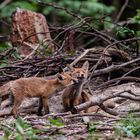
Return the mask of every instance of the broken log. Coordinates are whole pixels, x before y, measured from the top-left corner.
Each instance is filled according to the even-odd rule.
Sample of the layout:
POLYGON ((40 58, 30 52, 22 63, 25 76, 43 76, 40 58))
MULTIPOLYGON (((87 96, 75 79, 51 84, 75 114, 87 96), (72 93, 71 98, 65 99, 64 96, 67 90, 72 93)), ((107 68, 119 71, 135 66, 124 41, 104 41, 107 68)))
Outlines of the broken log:
POLYGON ((11 41, 13 45, 13 46, 17 46, 21 56, 25 56, 24 57, 30 54, 35 48, 37 44, 41 44, 40 47, 47 47, 44 49, 48 49, 53 52, 55 51, 55 47, 52 41, 50 34, 49 28, 46 20, 44 15, 28 10, 26 10, 18 8, 14 11, 11 17, 12 17, 12 28, 11 41))

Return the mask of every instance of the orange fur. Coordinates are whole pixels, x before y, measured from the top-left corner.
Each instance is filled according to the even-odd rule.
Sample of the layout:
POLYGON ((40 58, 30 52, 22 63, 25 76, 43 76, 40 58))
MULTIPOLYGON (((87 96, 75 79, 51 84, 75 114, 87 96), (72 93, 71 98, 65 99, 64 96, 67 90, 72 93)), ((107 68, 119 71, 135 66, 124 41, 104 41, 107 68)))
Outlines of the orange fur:
POLYGON ((81 94, 84 83, 87 78, 88 74, 88 71, 89 65, 88 61, 86 61, 81 68, 70 68, 71 71, 69 72, 72 76, 73 77, 77 78, 78 79, 78 83, 75 83, 69 86, 63 91, 62 98, 63 103, 64 111, 71 111, 72 113, 76 113, 78 112, 73 112, 73 108, 74 106, 79 104, 82 103, 82 99, 81 94))
POLYGON ((13 99, 14 104, 11 112, 16 118, 17 116, 17 110, 20 105, 22 101, 25 97, 39 97, 41 102, 38 110, 38 114, 41 115, 41 111, 43 106, 44 108, 45 114, 48 113, 49 113, 48 102, 48 97, 52 94, 57 90, 59 90, 66 87, 68 85, 73 83, 74 78, 73 78, 68 74, 63 72, 62 74, 58 74, 56 78, 49 80, 44 79, 46 78, 33 77, 25 78, 21 78, 14 81, 12 81, 1 87, 0 88, 0 96, 6 95, 6 94, 12 93, 13 99))
MULTIPOLYGON (((90 99, 92 95, 89 94, 83 91, 82 92, 84 81, 87 79, 88 75, 89 72, 88 71, 89 65, 87 61, 86 61, 81 68, 71 68, 70 66, 70 70, 69 74, 70 74, 74 77, 78 79, 78 83, 75 83, 71 85, 66 88, 65 89, 63 92, 62 96, 62 100, 64 109, 64 111, 71 111, 73 113, 78 113, 74 111, 76 110, 73 110, 73 107, 80 104, 90 100, 90 99), (83 77, 83 79, 79 79, 78 77, 83 77)), ((96 112, 100 109, 99 108, 98 106, 94 106, 90 107, 84 110, 84 112, 88 113, 89 112, 96 112)), ((104 105, 109 108, 113 108, 115 107, 115 103, 114 102, 109 100, 110 101, 106 101, 105 100, 104 105)))

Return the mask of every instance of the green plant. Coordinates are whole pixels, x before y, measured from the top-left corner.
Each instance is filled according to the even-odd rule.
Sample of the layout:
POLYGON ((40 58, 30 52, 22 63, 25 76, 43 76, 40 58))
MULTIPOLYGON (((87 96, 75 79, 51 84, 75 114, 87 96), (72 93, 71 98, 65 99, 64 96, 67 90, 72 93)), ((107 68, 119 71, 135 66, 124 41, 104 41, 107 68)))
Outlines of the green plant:
POLYGON ((116 30, 116 34, 118 37, 125 38, 128 36, 132 37, 136 35, 134 30, 132 30, 126 27, 117 27, 116 30))
POLYGON ((58 6, 63 7, 79 16, 84 17, 92 17, 95 19, 91 24, 96 27, 99 28, 103 23, 105 27, 106 26, 109 27, 109 22, 111 21, 111 18, 108 16, 107 15, 111 13, 114 9, 114 7, 112 6, 108 6, 102 3, 97 0, 87 0, 83 1, 79 0, 63 0, 59 1, 55 0, 41 0, 43 1, 34 0, 30 1, 30 2, 22 0, 18 1, 19 0, 14 0, 4 7, 0 7, 0 17, 5 18, 9 20, 12 13, 17 7, 19 8, 28 9, 34 11, 38 11, 43 14, 50 17, 50 19, 55 19, 61 24, 71 23, 71 22, 75 21, 72 16, 65 11, 65 10, 55 8, 52 6, 48 6, 44 4, 47 3, 53 3, 58 6), (108 22, 100 22, 99 23, 98 18, 103 17, 101 16, 105 16, 105 20, 108 21, 110 21, 108 22), (42 6, 41 6, 37 3, 42 2, 43 2, 42 6))
POLYGON ((139 23, 140 25, 140 9, 137 9, 136 11, 137 13, 134 17, 130 18, 131 21, 135 23, 139 23))
POLYGON ((61 120, 60 118, 48 118, 49 124, 50 127, 55 126, 59 126, 57 127, 63 126, 64 126, 64 125, 61 120))
POLYGON ((130 114, 127 118, 123 118, 118 122, 116 127, 115 128, 115 133, 121 136, 132 137, 130 138, 139 137, 140 135, 140 118, 134 118, 133 115, 130 114))
POLYGON ((9 3, 9 4, 4 7, 1 7, 0 5, 0 17, 4 18, 8 18, 6 19, 10 20, 10 17, 13 11, 15 11, 16 8, 20 8, 27 9, 35 11, 37 10, 37 7, 35 3, 30 3, 27 1, 22 0, 18 1, 18 0, 17 1, 15 0, 14 1, 9 3))
POLYGON ((1 58, 0 63, 0 67, 3 67, 8 65, 9 61, 13 60, 17 60, 20 59, 20 56, 18 52, 17 48, 13 48, 9 45, 6 43, 1 43, 0 46, 0 52, 2 57, 1 58), (6 54, 6 50, 8 53, 9 54, 6 54))
POLYGON ((0 53, 8 48, 10 46, 8 44, 3 42, 4 43, 0 43, 0 53))
POLYGON ((52 55, 52 51, 50 47, 42 41, 40 41, 39 44, 39 46, 37 50, 36 49, 36 53, 42 55, 40 56, 45 56, 48 55, 46 56, 52 55))
MULTIPOLYGON (((15 123, 3 125, 0 128, 0 130, 3 130, 4 132, 4 136, 1 138, 0 136, 0 140, 8 140, 12 138, 12 139, 17 140, 21 140, 26 139, 33 140, 40 139, 39 135, 42 134, 46 134, 48 135, 50 132, 52 127, 59 127, 64 126, 64 125, 59 118, 53 118, 49 117, 46 121, 46 126, 45 124, 44 129, 39 130, 34 128, 21 118, 18 118, 15 122, 15 123)), ((59 133, 55 132, 57 133, 54 134, 58 136, 59 133)), ((49 140, 49 136, 46 137, 48 137, 49 140)))
POLYGON ((93 133, 91 132, 96 132, 98 130, 96 128, 98 123, 92 122, 91 121, 88 125, 88 132, 93 133))
POLYGON ((6 59, 4 59, 0 61, 0 67, 3 67, 8 65, 8 60, 6 59))
POLYGON ((37 134, 39 131, 40 130, 33 129, 31 125, 27 124, 22 118, 18 118, 15 123, 10 126, 10 128, 9 127, 3 127, 4 132, 5 134, 3 138, 1 139, 4 140, 10 140, 8 139, 13 138, 15 140, 31 139, 32 139, 34 140, 38 138, 37 134), (11 128, 11 129, 13 130, 11 130, 9 129, 11 128), (12 129, 12 128, 16 128, 14 129, 12 129))
MULTIPOLYGON (((108 27, 110 27, 110 23, 111 19, 109 16, 106 16, 111 13, 114 9, 114 7, 112 6, 108 6, 102 3, 97 0, 87 0, 83 1, 79 0, 70 0, 72 1, 60 0, 62 1, 53 0, 52 2, 61 7, 63 7, 74 13, 76 14, 74 15, 80 16, 84 18, 85 17, 90 17, 94 19, 94 20, 91 21, 91 26, 92 24, 95 28, 100 29, 101 26, 108 27), (98 19, 102 17, 104 17, 104 20, 101 22, 100 23, 98 19), (106 21, 108 22, 103 22, 106 21)), ((56 9, 55 12, 53 7, 46 7, 48 8, 44 8, 42 12, 46 15, 52 15, 52 13, 54 14, 59 21, 61 23, 65 23, 77 22, 73 17, 64 10, 62 10, 56 9)), ((48 0, 44 0, 44 2, 48 3, 48 0)))
POLYGON ((99 134, 97 128, 97 127, 99 123, 98 122, 94 122, 92 121, 88 123, 88 131, 89 133, 86 139, 87 140, 98 140, 99 138, 99 134))

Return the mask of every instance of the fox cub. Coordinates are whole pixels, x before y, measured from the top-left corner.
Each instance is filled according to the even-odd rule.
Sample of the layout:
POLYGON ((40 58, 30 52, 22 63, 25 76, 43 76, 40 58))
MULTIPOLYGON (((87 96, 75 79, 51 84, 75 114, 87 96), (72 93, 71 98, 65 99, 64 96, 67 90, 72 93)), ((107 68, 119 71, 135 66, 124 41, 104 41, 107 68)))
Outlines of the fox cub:
POLYGON ((65 88, 62 94, 62 99, 64 110, 65 111, 71 111, 72 113, 76 113, 78 112, 73 112, 73 108, 74 106, 79 104, 88 100, 87 98, 88 97, 83 94, 81 95, 84 83, 86 81, 88 74, 89 63, 90 62, 86 61, 81 68, 69 68, 71 69, 71 73, 72 77, 74 77, 78 79, 78 82, 77 83, 75 82, 71 85, 65 88))
POLYGON ((45 114, 49 113, 48 102, 48 97, 52 94, 57 90, 58 90, 62 89, 71 84, 75 81, 77 80, 68 74, 64 72, 60 73, 62 74, 58 73, 56 77, 56 78, 48 80, 44 78, 35 77, 23 78, 22 78, 9 82, 1 87, 0 88, 0 96, 6 95, 8 94, 12 95, 13 98, 10 98, 11 102, 13 102, 13 107, 11 113, 12 114, 16 117, 18 116, 17 111, 17 110, 20 105, 22 101, 25 97, 39 97, 40 99, 40 104, 38 110, 38 115, 41 115, 41 111, 44 106, 44 110, 45 114))
MULTIPOLYGON (((78 82, 75 82, 71 85, 65 88, 62 94, 62 99, 63 107, 65 112, 70 111, 73 113, 77 113, 79 112, 75 112, 77 111, 73 109, 74 107, 75 106, 90 100, 90 98, 93 96, 91 95, 90 94, 85 92, 86 91, 82 91, 84 83, 87 79, 88 75, 89 64, 88 61, 86 61, 81 68, 70 68, 71 70, 70 72, 73 77, 77 78, 78 82)), ((85 108, 85 112, 96 112, 100 109, 99 108, 98 106, 92 106, 94 107, 90 107, 86 109, 85 108)), ((110 108, 114 108, 115 106, 115 102, 111 101, 107 101, 103 104, 107 107, 110 108)))

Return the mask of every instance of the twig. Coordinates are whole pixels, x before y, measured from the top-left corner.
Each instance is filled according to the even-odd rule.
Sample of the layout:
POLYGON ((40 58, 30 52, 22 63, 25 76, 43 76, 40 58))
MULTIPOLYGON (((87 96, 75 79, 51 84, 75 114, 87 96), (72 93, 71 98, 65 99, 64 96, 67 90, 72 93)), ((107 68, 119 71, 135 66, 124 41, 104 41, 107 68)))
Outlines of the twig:
POLYGON ((109 118, 115 119, 117 117, 106 115, 95 113, 84 113, 82 114, 73 114, 65 116, 64 118, 71 118, 80 117, 89 116, 96 117, 109 118))
POLYGON ((140 37, 133 37, 135 38, 123 39, 125 40, 116 41, 111 44, 107 46, 106 47, 104 50, 105 53, 107 49, 117 44, 119 44, 123 42, 127 42, 132 41, 140 40, 140 37))
POLYGON ((62 116, 69 115, 71 113, 69 112, 65 113, 61 113, 53 114, 55 113, 44 115, 46 116, 28 116, 23 119, 29 120, 32 119, 42 119, 47 118, 51 116, 55 117, 58 116, 62 116))
MULTIPOLYGON (((82 54, 71 63, 70 66, 72 66, 79 62, 88 52, 96 50, 94 49, 96 48, 93 48, 85 50, 82 54)), ((64 70, 68 69, 66 68, 68 67, 64 68, 64 70)))
POLYGON ((40 46, 40 44, 36 45, 36 46, 32 52, 27 56, 22 60, 24 61, 32 56, 40 46))
POLYGON ((76 134, 78 134, 82 133, 83 134, 87 132, 87 129, 85 128, 83 129, 81 131, 81 129, 67 134, 66 137, 76 134))
POLYGON ((110 40, 103 36, 98 33, 94 32, 82 31, 81 31, 77 29, 76 31, 83 34, 94 35, 92 36, 98 37, 106 42, 106 43, 111 44, 110 40))
POLYGON ((10 54, 12 54, 15 50, 15 48, 11 48, 7 50, 2 54, 0 54, 0 60, 4 58, 5 57, 6 57, 10 54))
POLYGON ((125 0, 125 2, 123 6, 122 6, 120 11, 117 16, 115 21, 113 22, 116 23, 119 21, 119 20, 121 16, 128 4, 129 0, 125 0))
MULTIPOLYGON (((47 3, 39 1, 37 3, 42 6, 50 6, 60 10, 63 10, 64 11, 70 15, 80 20, 82 20, 82 18, 69 10, 67 8, 59 6, 54 3, 47 3)), ((29 0, 27 0, 29 1, 31 0, 29 0)), ((31 1, 31 2, 32 2, 33 1, 31 1)))
MULTIPOLYGON (((140 67, 137 67, 124 74, 124 75, 120 78, 125 77, 131 73, 140 69, 140 67)), ((120 80, 115 83, 117 84, 121 83, 120 82, 120 80)))

